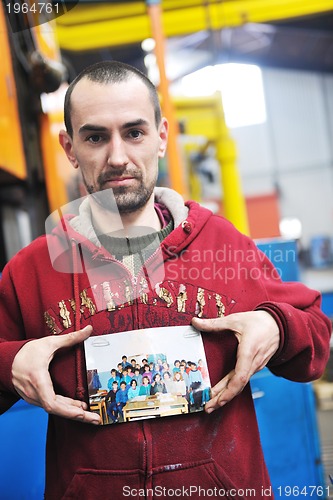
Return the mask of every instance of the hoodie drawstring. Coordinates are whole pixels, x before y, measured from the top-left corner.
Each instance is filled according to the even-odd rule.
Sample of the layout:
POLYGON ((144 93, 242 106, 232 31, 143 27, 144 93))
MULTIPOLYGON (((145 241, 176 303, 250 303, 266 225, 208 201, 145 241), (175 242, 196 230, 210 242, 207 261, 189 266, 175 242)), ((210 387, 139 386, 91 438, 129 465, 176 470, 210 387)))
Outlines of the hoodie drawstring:
MULTIPOLYGON (((71 241, 72 252, 73 266, 73 283, 74 291, 75 313, 75 330, 77 331, 81 329, 80 318, 80 305, 79 280, 78 265, 79 253, 77 243, 73 238, 71 241)), ((76 383, 76 393, 75 395, 76 399, 84 401, 86 398, 86 390, 84 384, 81 367, 84 359, 83 354, 83 344, 78 344, 75 348, 75 361, 76 383)))

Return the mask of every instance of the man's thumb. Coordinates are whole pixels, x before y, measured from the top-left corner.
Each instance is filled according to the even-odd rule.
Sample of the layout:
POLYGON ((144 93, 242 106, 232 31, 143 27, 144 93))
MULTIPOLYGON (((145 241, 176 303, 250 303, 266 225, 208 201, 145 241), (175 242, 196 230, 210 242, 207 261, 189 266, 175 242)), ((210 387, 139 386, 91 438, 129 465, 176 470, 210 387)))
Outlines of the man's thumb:
POLYGON ((57 339, 57 348, 71 347, 72 346, 82 342, 88 338, 91 334, 93 330, 92 325, 88 325, 82 329, 62 335, 55 337, 53 337, 57 339))

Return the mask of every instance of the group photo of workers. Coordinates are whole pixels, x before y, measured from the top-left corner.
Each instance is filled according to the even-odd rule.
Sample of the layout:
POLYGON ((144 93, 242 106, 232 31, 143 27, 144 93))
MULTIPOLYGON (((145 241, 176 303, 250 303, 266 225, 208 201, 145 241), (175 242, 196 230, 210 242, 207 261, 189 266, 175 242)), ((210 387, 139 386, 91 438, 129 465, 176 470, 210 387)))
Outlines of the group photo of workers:
MULTIPOLYGON (((107 416, 105 423, 125 422, 123 410, 129 408, 128 403, 140 403, 138 410, 143 411, 147 401, 152 405, 154 400, 161 400, 165 406, 181 405, 183 412, 189 413, 203 410, 210 397, 210 380, 201 335, 189 327, 168 328, 154 329, 154 345, 149 341, 153 331, 125 332, 121 334, 104 336, 104 346, 97 342, 98 349, 94 349, 94 337, 86 340, 86 356, 88 363, 95 363, 95 367, 87 370, 90 404, 92 409, 97 402, 105 401, 105 409, 107 416), (146 347, 145 354, 127 354, 120 350, 126 338, 133 352, 133 347, 139 340, 141 345, 146 347), (179 335, 181 331, 183 342, 176 344, 169 343, 168 348, 164 350, 168 340, 175 334, 179 335), (159 337, 158 350, 155 338, 159 337), (108 369, 104 370, 107 362, 108 369), (118 351, 123 354, 117 356, 118 351), (182 397, 178 401, 175 397, 182 397)), ((145 411, 139 416, 145 419, 145 414, 151 418, 152 412, 145 411)), ((135 411, 132 404, 131 410, 135 411)))

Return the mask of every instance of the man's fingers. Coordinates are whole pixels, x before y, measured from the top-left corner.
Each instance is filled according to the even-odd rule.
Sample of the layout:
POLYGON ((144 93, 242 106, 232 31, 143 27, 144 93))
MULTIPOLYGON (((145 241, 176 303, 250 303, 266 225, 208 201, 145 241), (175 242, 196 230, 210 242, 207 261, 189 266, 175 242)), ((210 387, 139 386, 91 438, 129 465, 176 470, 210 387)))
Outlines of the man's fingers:
POLYGON ((43 408, 47 413, 79 421, 96 425, 101 425, 101 418, 95 413, 87 411, 88 407, 86 403, 78 400, 74 400, 54 393, 48 397, 47 401, 40 401, 39 396, 31 397, 27 396, 19 390, 17 390, 18 394, 30 404, 43 408))
POLYGON ((70 347, 80 343, 87 339, 91 334, 93 329, 91 325, 87 325, 85 328, 72 332, 62 335, 52 337, 56 346, 56 350, 62 348, 70 347))
POLYGON ((250 378, 251 374, 249 371, 237 371, 237 369, 234 369, 225 376, 219 383, 214 386, 211 390, 212 397, 210 401, 206 403, 205 410, 206 412, 210 413, 216 409, 221 407, 232 400, 236 396, 241 393, 248 382, 250 378))
POLYGON ((14 358, 12 369, 12 379, 14 387, 20 396, 29 403, 41 407, 48 413, 62 417, 99 425, 100 423, 100 417, 92 412, 87 411, 87 405, 83 402, 55 394, 49 371, 49 364, 57 350, 73 346, 82 342, 92 334, 92 327, 88 326, 80 330, 67 334, 39 339, 33 340, 24 345, 14 358))
POLYGON ((92 412, 86 411, 87 405, 79 400, 73 400, 73 399, 58 395, 56 395, 48 412, 58 416, 96 425, 100 425, 101 421, 100 417, 96 414, 92 412))
POLYGON ((221 398, 223 396, 234 373, 234 369, 211 389, 211 399, 206 403, 205 408, 205 412, 209 413, 222 406, 226 403, 224 403, 221 398))
POLYGON ((238 332, 242 330, 243 326, 242 316, 236 313, 224 317, 218 318, 209 318, 205 319, 193 317, 191 322, 193 326, 199 330, 207 332, 220 332, 224 330, 231 330, 235 332, 238 332))
POLYGON ((203 331, 212 332, 216 332, 221 331, 228 328, 225 324, 226 322, 226 318, 213 318, 203 319, 195 317, 193 317, 191 322, 193 326, 199 330, 203 331))

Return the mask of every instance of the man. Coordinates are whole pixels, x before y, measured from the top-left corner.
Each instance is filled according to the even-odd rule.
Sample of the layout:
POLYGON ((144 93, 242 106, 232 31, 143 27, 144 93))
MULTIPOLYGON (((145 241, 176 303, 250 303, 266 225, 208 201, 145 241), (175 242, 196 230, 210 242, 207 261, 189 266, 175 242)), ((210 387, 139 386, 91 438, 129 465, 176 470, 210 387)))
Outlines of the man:
POLYGON ((115 219, 114 211, 101 208, 102 218, 97 217, 99 203, 83 202, 78 216, 65 218, 49 236, 40 238, 18 254, 4 269, 0 294, 1 342, 0 384, 2 407, 7 407, 20 396, 30 403, 44 407, 50 413, 47 448, 46 499, 73 498, 123 498, 125 486, 134 498, 166 488, 196 488, 240 491, 244 488, 254 488, 258 498, 270 484, 262 454, 251 393, 248 382, 251 375, 267 365, 275 374, 299 381, 308 381, 320 376, 328 359, 330 323, 319 310, 320 295, 298 283, 283 285, 268 261, 249 238, 237 232, 229 222, 192 202, 185 204, 177 193, 160 188, 155 189, 159 159, 166 153, 168 122, 161 115, 156 91, 148 80, 133 68, 111 61, 88 68, 69 87, 65 102, 65 121, 67 130, 60 133, 60 141, 72 166, 80 169, 87 190, 94 198, 105 193, 106 203, 111 189, 123 224, 121 235, 102 229, 115 219), (212 398, 205 406, 205 412, 157 419, 150 419, 113 426, 83 425, 100 423, 99 417, 89 411, 82 343, 88 336, 154 327, 188 325, 192 323, 202 333, 212 387, 212 398), (207 266, 205 249, 211 250, 217 258, 207 266), (176 297, 185 291, 187 298, 185 308, 176 297), (147 252, 152 237, 161 243, 147 252), (57 252, 57 262, 51 262, 49 248, 57 252), (225 317, 218 317, 221 300, 225 308, 225 317), (227 279, 225 271, 233 272, 234 280, 227 279), (226 251, 223 263, 219 257, 221 249, 226 251), (68 272, 70 262, 75 268, 68 272))
POLYGON ((128 367, 132 367, 131 363, 128 362, 127 357, 128 356, 124 355, 122 357, 122 365, 123 369, 127 369, 128 367))
POLYGON ((112 386, 108 393, 106 398, 107 406, 107 413, 113 423, 117 423, 118 421, 118 413, 119 415, 118 408, 116 398, 117 393, 119 389, 118 388, 118 381, 112 381, 112 386))
POLYGON ((202 385, 203 380, 201 372, 198 369, 196 363, 191 362, 191 370, 188 375, 189 380, 190 394, 191 400, 197 410, 202 406, 202 394, 203 390, 202 385))

